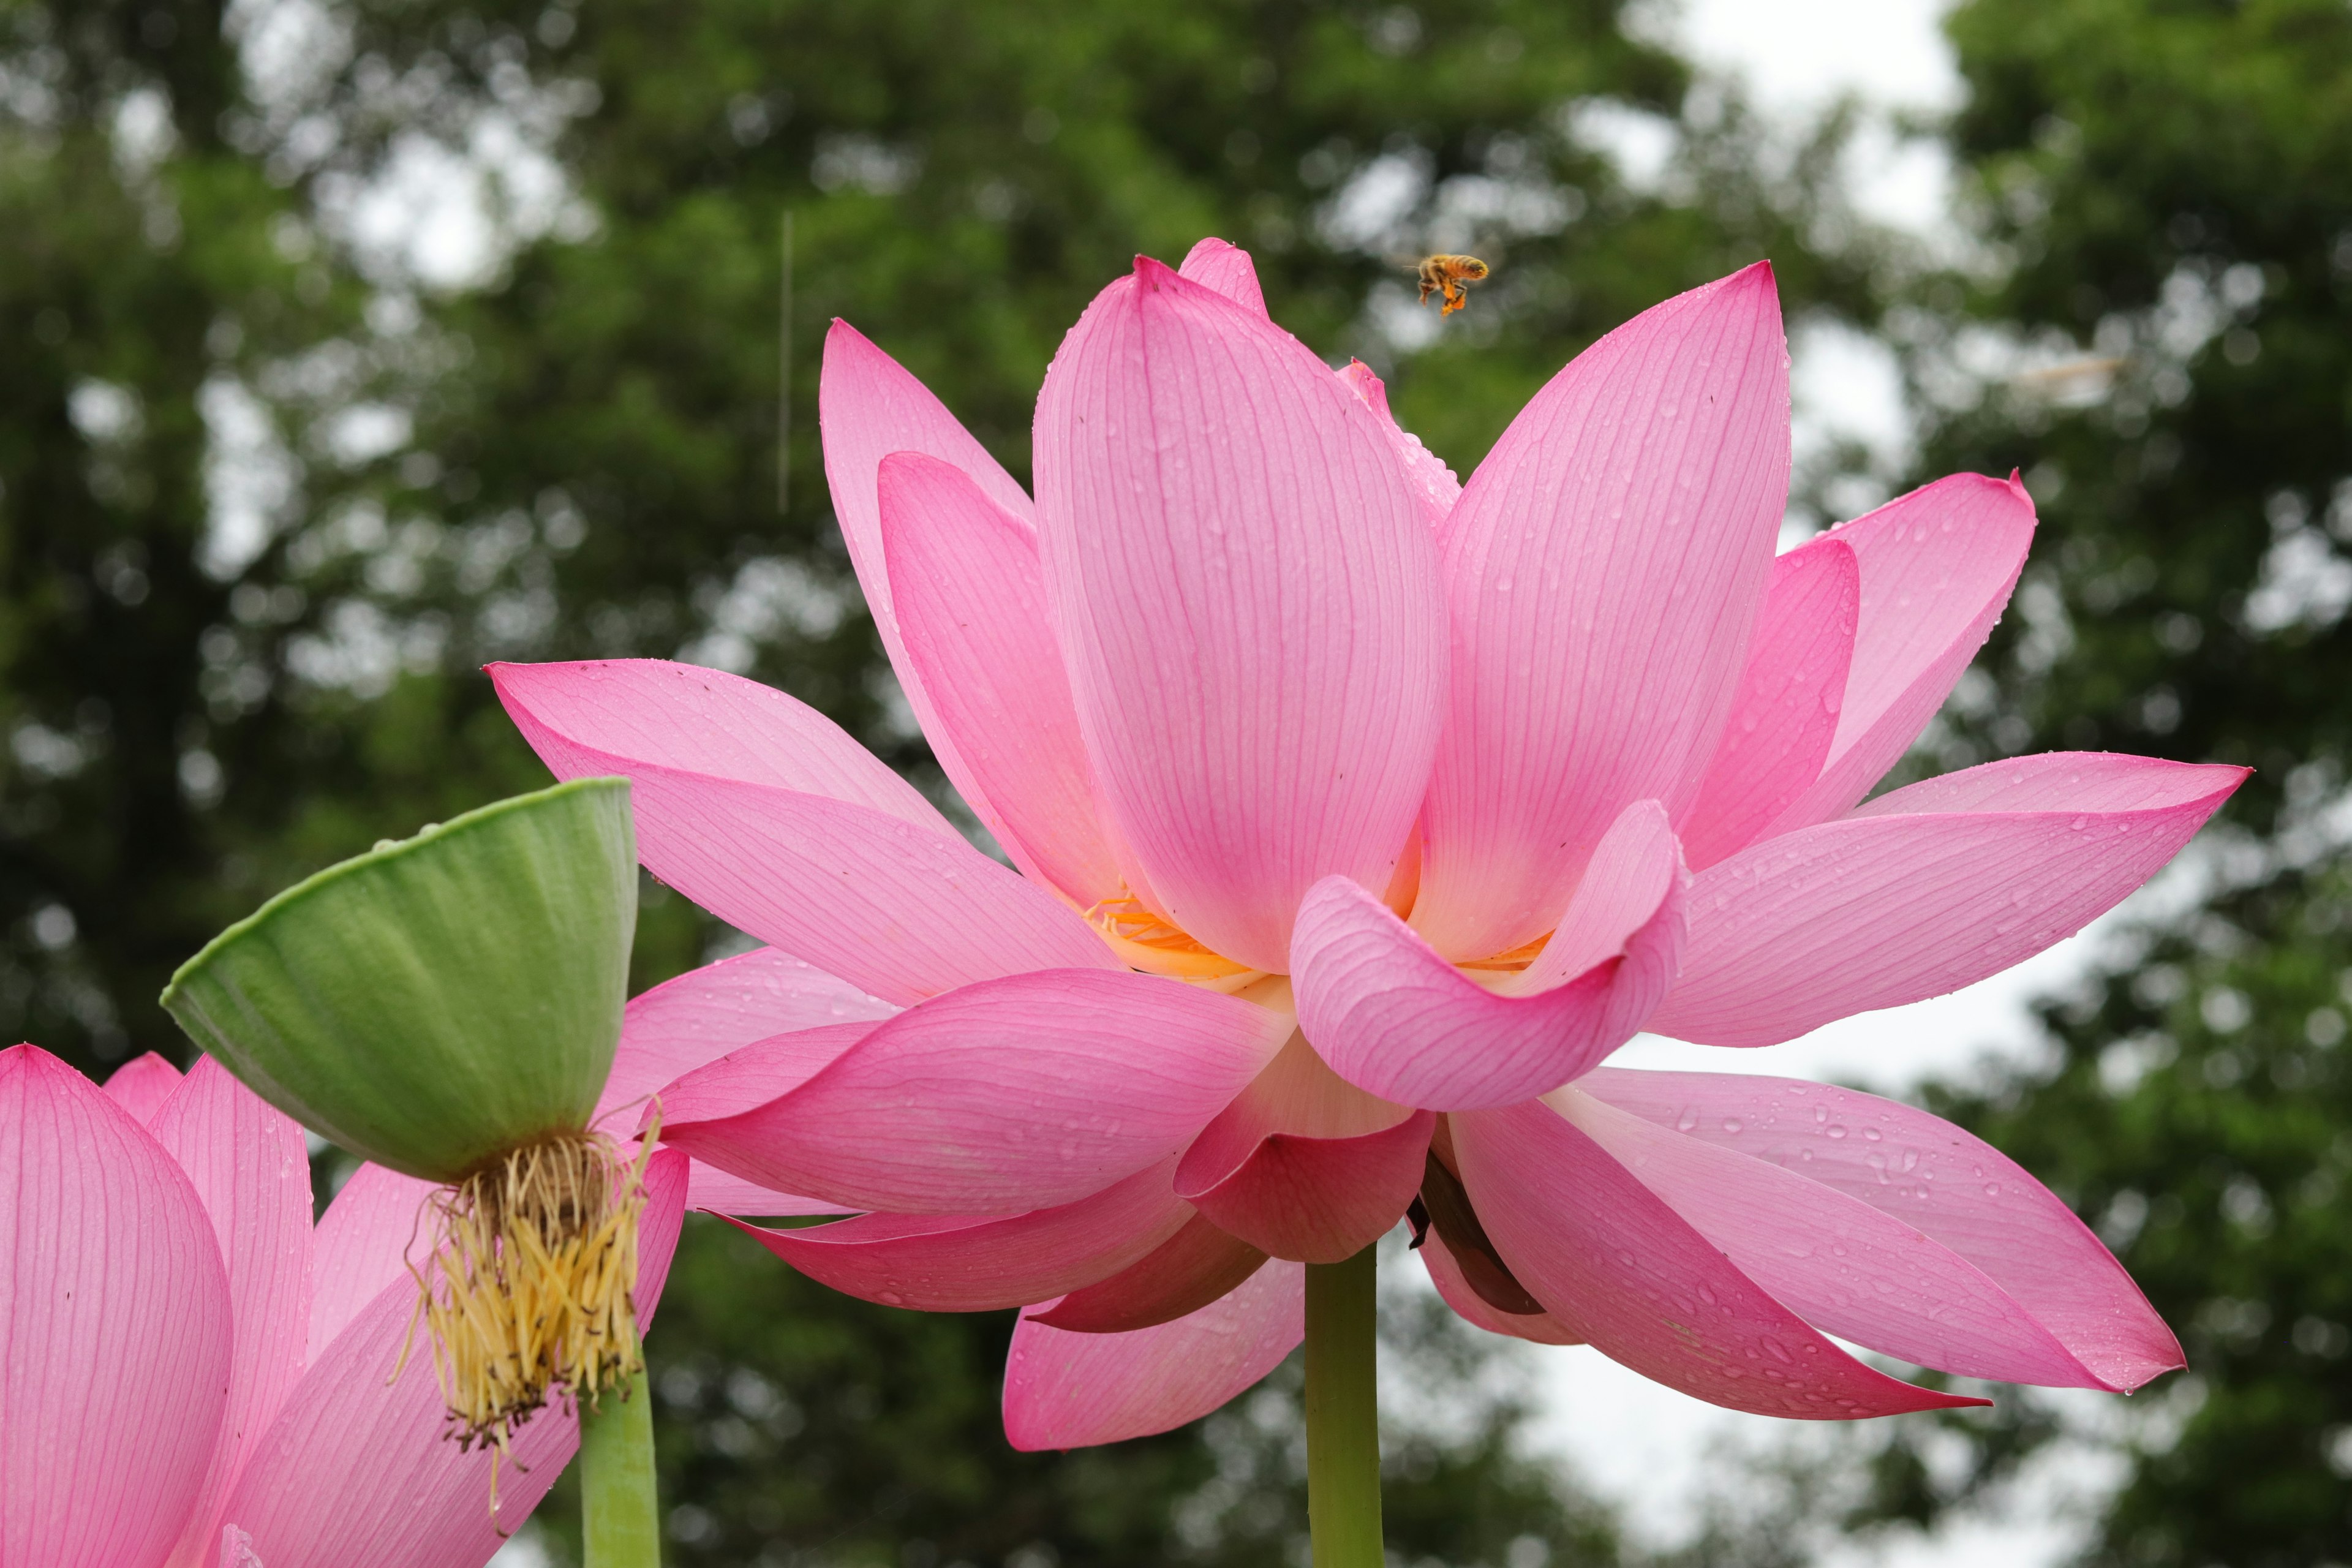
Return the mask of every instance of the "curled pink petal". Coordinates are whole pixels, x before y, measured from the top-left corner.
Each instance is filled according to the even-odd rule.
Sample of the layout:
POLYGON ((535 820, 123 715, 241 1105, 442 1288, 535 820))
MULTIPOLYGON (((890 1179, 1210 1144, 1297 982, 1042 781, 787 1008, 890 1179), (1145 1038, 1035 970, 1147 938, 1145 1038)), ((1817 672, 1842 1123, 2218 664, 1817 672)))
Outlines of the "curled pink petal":
POLYGON ((1858 1091, 1780 1078, 1602 1068, 1579 1081, 1577 1090, 1683 1135, 1779 1167, 1886 1213, 1982 1269, 2106 1386, 2127 1391, 2185 1363, 2178 1342, 2112 1254, 2066 1205, 2009 1157, 1966 1131, 1917 1109, 1858 1091))
POLYGON ((1774 1044, 1849 1014, 1906 1004, 1960 988, 2043 950, 2114 906, 2170 859, 2244 778, 2247 770, 2098 753, 2052 753, 1992 763, 1885 795, 1850 817, 1764 840, 1699 875, 1692 886, 1690 934, 1676 986, 1647 1026, 1657 1032, 1705 1044, 1744 1047, 1774 1044))
POLYGON ((1727 1257, 1743 1273, 1815 1327, 1915 1363, 1966 1376, 2051 1386, 2105 1387, 2105 1383, 1983 1271, 1896 1217, 1792 1170, 1747 1159, 1741 1152, 1667 1130, 1570 1087, 1546 1098, 1548 1102, 1727 1257))
POLYGON ((1800 1419, 1843 1419, 1990 1403, 1922 1389, 1885 1376, 1851 1357, 1770 1296, 1598 1145, 1545 1104, 1534 1102, 1450 1118, 1462 1177, 1490 1237, 1514 1274, 1565 1330, 1643 1375, 1727 1409, 1800 1419))
POLYGON ((1213 951, 1254 968, 1282 969, 1297 900, 1326 874, 1386 887, 1420 805, 1442 710, 1446 638, 1434 543, 1381 436, 1361 405, 1304 346, 1258 316, 1145 258, 1105 291, 1064 342, 1041 394, 1035 437, 1041 546, 1083 731, 1115 824, 1174 922, 1213 951))
POLYGON ((1328 879, 1311 892, 1298 912, 1290 965, 1302 1029, 1340 1078, 1381 1098, 1434 1110, 1476 1109, 1515 1103, 1573 1079, 1633 1036, 1672 985, 1683 936, 1685 877, 1664 809, 1654 801, 1627 806, 1601 845, 1559 927, 1527 970, 1487 990, 1451 964, 1377 899, 1345 879, 1328 879))
POLYGON ((1861 591, 1851 673, 1830 752, 1816 782, 1783 809, 1765 833, 1780 834, 1835 817, 1858 802, 1903 755, 1945 699, 1999 618, 2018 580, 2035 527, 2034 507, 2021 483, 1961 473, 1922 487, 1790 552, 1792 559, 1841 544, 1853 552, 1859 564, 1861 591))
POLYGON ((939 723, 952 741, 950 776, 1018 867, 1087 908, 1119 894, 1118 858, 1104 834, 1103 816, 1060 651, 1054 636, 1034 530, 999 507, 959 468, 919 454, 900 452, 883 460, 879 483, 882 525, 906 657, 931 699, 939 723))
POLYGON ((1434 1121, 1433 1114, 1378 1099, 1338 1078, 1300 1035, 1293 1035, 1282 1053, 1192 1142, 1175 1173, 1175 1192, 1219 1227, 1275 1257, 1316 1263, 1343 1262, 1385 1234, 1403 1214, 1417 1190, 1434 1121))
MULTIPOLYGON (((878 500, 878 471, 883 459, 894 452, 916 452, 948 462, 967 474, 992 500, 1026 526, 1034 510, 1027 494, 919 381, 845 321, 835 321, 826 339, 819 394, 819 416, 826 471, 839 526, 887 657, 920 726, 952 778, 963 776, 951 736, 941 724, 926 686, 908 658, 892 596, 878 500)), ((977 812, 986 810, 982 801, 969 800, 977 812)))
POLYGON ((140 1122, 79 1073, 35 1046, 0 1049, 0 1563, 158 1568, 198 1501, 219 1433, 230 1377, 234 1324, 229 1289, 212 1223, 187 1176, 140 1122))
POLYGON ((178 1548, 183 1555, 197 1554, 218 1536, 217 1510, 236 1474, 304 1369, 311 1297, 312 1195, 308 1149, 301 1130, 290 1118, 267 1104, 209 1056, 200 1058, 150 1122, 150 1131, 186 1173, 211 1221, 226 1269, 235 1331, 226 1398, 211 1466, 178 1548))
POLYGON ((1428 856, 1413 923, 1449 959, 1478 959, 1519 946, 1552 928, 1603 832, 1629 802, 1655 797, 1678 816, 1695 795, 1740 679, 1781 516, 1790 463, 1786 351, 1772 271, 1761 263, 1647 310, 1571 361, 1525 408, 1476 470, 1442 531, 1454 637, 1450 707, 1423 818, 1428 856))
POLYGON ((647 767, 811 794, 863 805, 950 837, 956 831, 929 801, 830 721, 783 691, 720 670, 662 660, 632 659, 533 665, 495 664, 487 667, 505 709, 537 753, 559 778, 625 774, 647 767))
POLYGON ((1190 250, 1178 269, 1180 276, 1221 294, 1259 317, 1270 319, 1253 261, 1246 250, 1213 237, 1200 239, 1190 250))
POLYGON ((1170 1239, 1193 1217, 1170 1189, 1172 1157, 1074 1203, 1013 1216, 904 1215, 870 1214, 816 1227, 773 1230, 732 1222, 786 1263, 835 1289, 869 1301, 931 1311, 984 1311, 1027 1305, 1057 1297, 1128 1268, 1170 1239))
POLYGON ((722 1062, 665 1094, 675 1110, 663 1136, 698 1158, 752 1181, 856 1206, 898 1214, 1007 1215, 1073 1202, 1176 1152, 1270 1060, 1291 1027, 1288 1016, 1233 997, 1139 974, 1047 970, 966 986, 878 1023, 824 1068, 756 1109, 734 1110, 722 1062), (700 1083, 723 1114, 702 1120, 684 1091, 700 1083))
POLYGON ((1433 1228, 1423 1236, 1417 1249, 1432 1281, 1446 1303, 1465 1321, 1490 1332, 1544 1344, 1567 1345, 1583 1342, 1548 1312, 1527 1314, 1503 1311, 1482 1298, 1464 1275, 1459 1263, 1433 1228))
POLYGON ((1222 1229, 1203 1215, 1194 1215, 1172 1236, 1148 1255, 1119 1272, 1063 1295, 1058 1302, 1029 1314, 1034 1321, 1055 1329, 1091 1333, 1123 1333, 1170 1322, 1210 1305, 1236 1289, 1267 1262, 1267 1254, 1222 1229))
POLYGON ((1701 870, 1752 842, 1814 784, 1837 730, 1853 654, 1861 584, 1854 552, 1833 537, 1778 558, 1745 673, 1722 739, 1679 836, 1691 868, 1701 870))
POLYGON ((104 1081, 103 1090, 137 1121, 145 1125, 178 1086, 182 1076, 179 1068, 159 1054, 150 1051, 124 1064, 104 1081))
POLYGON ((1016 1325, 1006 1370, 1003 1411, 1007 1437, 1016 1449, 1033 1451, 1093 1446, 1168 1431, 1207 1415, 1265 1377, 1304 1338, 1304 1270, 1300 1264, 1274 1260, 1257 1270, 1230 1293, 1185 1317, 1127 1333, 1082 1333, 1050 1328, 1028 1314, 1016 1325))

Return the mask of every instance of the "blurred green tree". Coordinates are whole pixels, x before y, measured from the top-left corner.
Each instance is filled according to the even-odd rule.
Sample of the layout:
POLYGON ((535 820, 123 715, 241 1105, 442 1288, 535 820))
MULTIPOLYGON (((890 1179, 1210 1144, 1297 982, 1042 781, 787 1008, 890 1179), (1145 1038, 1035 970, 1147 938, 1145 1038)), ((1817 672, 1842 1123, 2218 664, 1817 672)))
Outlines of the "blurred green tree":
MULTIPOLYGON (((1943 766, 2028 750, 2104 748, 2254 764, 2261 770, 2173 885, 2177 895, 2103 970, 2043 1008, 2048 1059, 1928 1098, 2043 1174, 2109 1239, 2185 1341, 2191 1369, 2120 1418, 2127 1479, 2099 1528, 2092 1560, 2129 1564, 2305 1564, 2352 1557, 2352 1215, 2340 1189, 2352 1163, 2352 1071, 2343 1044, 2352 979, 2343 805, 2352 703, 2352 14, 2321 0, 2168 4, 2135 0, 1968 0, 1948 20, 1970 96, 1948 133, 1973 201, 1970 266, 1927 280, 1888 314, 1927 417, 1921 470, 2024 468, 2042 529, 2013 610, 1930 748, 1943 766)), ((1881 1493, 1859 1517, 1926 1520, 2002 1478, 2070 1424, 2028 1399, 2003 1420, 1914 1424, 1880 1450, 1881 1493), (1969 1438, 1969 1465, 1929 1462, 1937 1428, 1969 1438)))

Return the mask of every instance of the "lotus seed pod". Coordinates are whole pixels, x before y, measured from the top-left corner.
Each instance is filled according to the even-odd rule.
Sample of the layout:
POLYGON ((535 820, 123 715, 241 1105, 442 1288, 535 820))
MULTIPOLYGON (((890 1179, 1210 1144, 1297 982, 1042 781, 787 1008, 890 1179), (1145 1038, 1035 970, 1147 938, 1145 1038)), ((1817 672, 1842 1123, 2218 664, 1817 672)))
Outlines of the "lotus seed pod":
POLYGON ((357 1155, 416 1177, 453 1184, 520 1146, 583 1131, 611 1069, 623 1015, 636 903, 635 848, 626 779, 581 779, 486 806, 331 868, 280 894, 215 938, 175 973, 162 1001, 190 1036, 271 1104, 357 1155))

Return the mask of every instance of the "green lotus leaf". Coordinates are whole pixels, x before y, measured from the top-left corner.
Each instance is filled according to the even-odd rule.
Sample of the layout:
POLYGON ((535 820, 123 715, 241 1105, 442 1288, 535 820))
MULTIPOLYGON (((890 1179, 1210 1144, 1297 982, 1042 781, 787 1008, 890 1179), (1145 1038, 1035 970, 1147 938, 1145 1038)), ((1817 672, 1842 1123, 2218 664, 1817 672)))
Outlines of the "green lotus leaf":
POLYGON ((581 779, 484 807, 333 867, 283 892, 216 937, 175 973, 162 1001, 190 1036, 268 1102, 354 1153, 414 1176, 450 1183, 518 1144, 584 1127, 609 1074, 622 1022, 636 902, 635 851, 626 779, 581 779))

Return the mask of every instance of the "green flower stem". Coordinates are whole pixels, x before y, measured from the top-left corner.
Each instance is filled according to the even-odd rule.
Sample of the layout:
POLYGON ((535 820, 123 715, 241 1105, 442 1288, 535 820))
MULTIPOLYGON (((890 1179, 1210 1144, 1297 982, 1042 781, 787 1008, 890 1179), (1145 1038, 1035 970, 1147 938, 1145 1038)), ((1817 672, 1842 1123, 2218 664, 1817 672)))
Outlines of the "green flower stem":
POLYGON ((646 1373, 641 1370, 626 1389, 608 1389, 597 1405, 582 1404, 580 1460, 584 1568, 659 1568, 660 1557, 651 1404, 646 1373))
POLYGON ((1306 1408, 1308 1468, 1308 1499, 1313 1568, 1381 1568, 1383 1563, 1376 1386, 1375 1248, 1368 1247, 1344 1263, 1307 1266, 1306 1286, 1306 1408))

